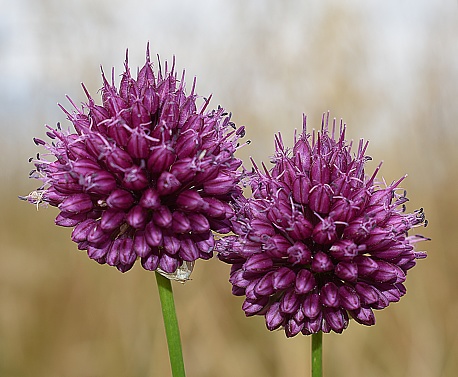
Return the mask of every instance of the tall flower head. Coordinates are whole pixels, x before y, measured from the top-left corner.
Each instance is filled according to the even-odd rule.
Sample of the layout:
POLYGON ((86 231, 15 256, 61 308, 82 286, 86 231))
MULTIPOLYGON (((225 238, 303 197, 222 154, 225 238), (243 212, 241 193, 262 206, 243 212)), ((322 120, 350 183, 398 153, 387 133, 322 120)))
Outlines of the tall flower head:
POLYGON ((242 307, 247 316, 258 315, 265 316, 267 328, 271 330, 283 327, 288 338, 299 333, 307 335, 321 331, 341 333, 348 325, 350 317, 363 325, 372 325, 376 322, 373 310, 382 309, 399 300, 406 292, 404 284, 407 272, 420 259, 426 257, 426 253, 414 251, 414 244, 425 237, 407 234, 410 229, 426 222, 423 209, 406 214, 404 204, 407 200, 405 192, 399 192, 399 185, 404 177, 389 185, 383 185, 375 180, 380 164, 371 176, 365 176, 364 165, 369 158, 365 153, 368 143, 361 140, 354 156, 351 152, 352 145, 345 142, 345 126, 341 123, 338 131, 334 120, 332 130, 328 130, 328 119, 323 117, 321 132, 307 134, 304 121, 303 133, 296 139, 292 151, 285 148, 279 134, 276 140, 276 153, 273 159, 274 167, 269 170, 255 167, 250 179, 252 196, 248 199, 241 197, 236 201, 233 228, 235 235, 223 238, 217 245, 218 257, 223 261, 232 265, 230 279, 233 294, 246 297, 242 307))
POLYGON ((30 175, 43 181, 43 186, 24 198, 37 205, 44 202, 61 210, 56 219, 57 226, 73 227, 72 240, 96 262, 109 264, 124 272, 130 269, 139 257, 144 269, 173 274, 183 265, 185 273, 197 258, 206 259, 212 257, 214 245, 212 231, 223 233, 229 230, 229 219, 233 213, 229 202, 242 191, 237 186, 241 175, 237 170, 242 162, 233 155, 244 132, 243 127, 237 129, 223 108, 207 111, 209 100, 205 99, 199 110, 196 104, 195 79, 189 96, 185 92, 184 74, 178 79, 173 63, 171 69, 167 64, 154 73, 148 50, 145 64, 133 79, 127 61, 118 89, 112 79, 110 84, 103 73, 102 104, 98 106, 83 86, 89 101, 79 109, 76 105, 71 113, 63 108, 76 131, 64 131, 58 123, 56 130, 48 126, 49 143, 34 138, 36 144, 45 146, 49 153, 34 160, 36 169, 30 175))

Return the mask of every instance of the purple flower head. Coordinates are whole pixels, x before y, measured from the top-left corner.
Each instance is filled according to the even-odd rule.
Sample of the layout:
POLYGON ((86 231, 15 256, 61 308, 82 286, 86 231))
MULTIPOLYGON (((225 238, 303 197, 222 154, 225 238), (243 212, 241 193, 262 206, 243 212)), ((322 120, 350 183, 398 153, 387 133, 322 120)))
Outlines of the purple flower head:
POLYGON ((337 133, 335 120, 331 132, 328 128, 328 118, 323 117, 321 133, 306 134, 305 119, 303 133, 296 139, 292 151, 285 148, 279 134, 277 138, 273 169, 255 167, 250 179, 252 195, 249 199, 240 196, 234 204, 233 235, 221 239, 216 246, 219 259, 232 265, 230 279, 233 294, 246 297, 242 307, 247 316, 258 315, 265 316, 267 328, 273 330, 282 327, 289 338, 300 333, 307 335, 321 331, 341 333, 348 325, 350 317, 364 325, 375 324, 374 309, 381 309, 400 299, 407 292, 404 283, 408 270, 414 266, 417 259, 425 258, 427 253, 414 251, 414 244, 426 238, 418 235, 408 235, 409 229, 427 223, 422 209, 405 214, 406 193, 399 193, 399 185, 403 178, 389 185, 383 185, 375 181, 380 165, 371 176, 365 176, 364 165, 369 158, 365 153, 368 143, 361 140, 355 155, 351 153, 352 145, 345 142, 345 125, 341 124, 337 133))
POLYGON ((196 259, 209 259, 213 256, 214 240, 212 231, 223 232, 230 227, 229 218, 234 214, 229 202, 242 193, 238 185, 241 175, 238 169, 242 162, 234 156, 239 138, 244 135, 243 127, 237 129, 223 108, 207 111, 209 100, 205 99, 199 110, 196 104, 195 79, 189 96, 185 92, 184 72, 179 80, 173 66, 153 71, 148 48, 145 65, 138 71, 136 79, 132 77, 126 57, 125 68, 119 87, 115 87, 114 78, 110 84, 103 73, 102 104, 98 106, 83 86, 89 101, 80 109, 72 103, 74 109, 71 113, 63 108, 76 131, 64 131, 58 123, 56 130, 48 126, 49 143, 35 138, 36 145, 44 145, 48 152, 45 159, 39 156, 34 161, 36 169, 30 175, 43 181, 43 186, 24 198, 37 205, 43 202, 60 209, 55 224, 73 228, 72 239, 81 250, 87 250, 88 256, 101 264, 106 263, 124 272, 130 269, 139 257, 144 269, 159 271, 181 280, 186 279, 196 259))

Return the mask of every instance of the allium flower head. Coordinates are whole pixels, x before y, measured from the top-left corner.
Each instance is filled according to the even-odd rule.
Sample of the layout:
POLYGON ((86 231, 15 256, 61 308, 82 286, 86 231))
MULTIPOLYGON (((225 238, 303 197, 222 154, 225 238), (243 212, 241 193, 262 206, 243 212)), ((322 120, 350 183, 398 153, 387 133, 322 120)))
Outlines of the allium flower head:
POLYGON ((383 185, 375 181, 380 165, 371 176, 365 176, 364 165, 369 158, 365 153, 368 143, 361 140, 355 155, 351 153, 352 145, 345 142, 345 126, 341 123, 338 131, 334 120, 332 130, 328 130, 328 119, 323 117, 321 132, 307 134, 304 121, 303 133, 297 138, 291 151, 285 149, 280 134, 276 139, 276 151, 273 169, 261 171, 256 165, 250 179, 252 197, 248 199, 241 197, 236 201, 233 228, 235 235, 223 238, 217 245, 218 257, 223 261, 232 265, 230 279, 233 295, 246 296, 242 308, 247 316, 265 315, 267 329, 272 330, 283 327, 288 338, 299 333, 307 335, 321 331, 341 333, 348 325, 350 317, 365 325, 375 324, 374 309, 382 309, 399 300, 406 292, 404 284, 407 272, 420 259, 426 257, 426 253, 414 251, 414 243, 423 240, 422 236, 406 234, 410 229, 426 222, 422 209, 405 214, 406 193, 399 191, 399 185, 403 178, 389 185, 383 185))
POLYGON ((45 202, 60 209, 55 224, 73 228, 72 240, 78 244, 78 248, 87 251, 89 257, 100 263, 106 263, 124 272, 130 269, 139 257, 146 270, 158 270, 171 274, 184 265, 187 272, 197 258, 208 259, 213 255, 214 241, 212 231, 223 233, 229 230, 229 218, 234 214, 228 202, 242 192, 237 186, 241 173, 237 171, 242 162, 233 155, 244 132, 243 127, 237 129, 222 107, 207 112, 208 100, 204 100, 200 110, 196 106, 195 79, 189 96, 185 92, 184 72, 179 80, 173 65, 155 73, 147 50, 146 63, 139 71, 135 80, 131 75, 127 60, 119 88, 115 87, 113 77, 110 84, 103 73, 102 104, 98 106, 83 86, 89 101, 80 109, 70 100, 74 107, 72 113, 64 109, 76 132, 63 130, 58 123, 57 130, 48 126, 50 143, 35 138, 36 144, 44 145, 49 153, 34 160, 36 168, 30 175, 43 181, 44 185, 25 198, 34 204, 45 202))

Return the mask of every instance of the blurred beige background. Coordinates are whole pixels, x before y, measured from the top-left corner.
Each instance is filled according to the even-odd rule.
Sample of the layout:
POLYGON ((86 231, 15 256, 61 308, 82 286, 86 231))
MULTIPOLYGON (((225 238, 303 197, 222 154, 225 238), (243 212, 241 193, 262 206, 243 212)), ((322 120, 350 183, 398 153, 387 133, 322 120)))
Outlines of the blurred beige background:
MULTIPOLYGON (((377 326, 369 328, 352 323, 342 335, 325 335, 324 365, 326 376, 381 376, 450 377, 458 375, 458 253, 456 249, 457 176, 458 62, 458 6, 456 0, 354 1, 140 1, 93 0, 64 1, 0 0, 0 180, 0 376, 29 377, 170 376, 170 371, 154 275, 137 267, 125 274, 90 261, 69 239, 70 230, 54 226, 55 208, 37 210, 16 198, 36 188, 38 183, 27 178, 31 166, 26 160, 40 150, 32 143, 32 136, 45 136, 44 124, 67 123, 56 102, 66 104, 65 93, 79 103, 85 99, 79 83, 83 81, 96 99, 101 85, 99 65, 121 74, 125 51, 128 47, 131 67, 143 65, 145 46, 149 39, 153 56, 158 53, 164 61, 176 55, 178 70, 186 68, 189 84, 196 75, 198 93, 203 96, 213 93, 212 106, 222 105, 234 114, 235 123, 247 125, 247 136, 254 142, 239 153, 249 167, 249 156, 266 161, 273 152, 273 134, 280 130, 291 145, 294 128, 300 128, 302 113, 308 114, 310 128, 318 128, 323 111, 347 121, 349 137, 370 139, 369 153, 374 159, 367 167, 369 173, 383 159, 382 175, 390 182, 408 172, 409 177, 403 184, 411 200, 407 209, 425 208, 430 225, 420 231, 434 241, 418 245, 430 255, 408 274, 408 294, 398 303, 377 313, 377 326)), ((243 299, 231 296, 228 278, 229 267, 215 260, 198 263, 191 283, 174 285, 188 377, 233 376, 308 376, 310 338, 301 335, 287 340, 282 332, 267 332, 262 318, 245 318, 240 308, 243 299)))

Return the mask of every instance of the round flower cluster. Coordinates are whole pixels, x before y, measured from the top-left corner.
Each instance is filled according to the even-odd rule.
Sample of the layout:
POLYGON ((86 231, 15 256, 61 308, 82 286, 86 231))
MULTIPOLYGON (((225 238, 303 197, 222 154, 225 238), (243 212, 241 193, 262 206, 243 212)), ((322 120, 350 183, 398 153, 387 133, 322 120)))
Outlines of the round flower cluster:
POLYGON ((375 324, 374 309, 383 309, 406 293, 404 283, 407 271, 415 265, 417 259, 426 257, 426 253, 414 251, 414 243, 425 238, 417 235, 408 236, 407 232, 412 228, 426 222, 422 209, 405 214, 406 192, 400 193, 398 186, 403 179, 384 187, 375 181, 380 164, 371 177, 365 176, 364 165, 369 158, 365 154, 368 143, 361 140, 355 156, 351 155, 351 144, 345 142, 345 127, 341 122, 337 138, 335 120, 331 132, 328 128, 328 120, 323 117, 321 132, 313 133, 312 140, 304 127, 291 152, 285 149, 280 134, 276 139, 276 154, 273 159, 274 167, 269 170, 264 167, 263 172, 255 165, 250 181, 253 196, 248 199, 241 197, 236 200, 233 227, 234 235, 223 238, 217 245, 218 257, 223 261, 232 265, 230 279, 233 295, 246 296, 242 308, 247 316, 265 315, 267 329, 272 330, 283 327, 288 338, 299 333, 307 335, 321 331, 341 333, 348 325, 350 317, 365 325, 375 324))
POLYGON ((83 86, 89 101, 80 110, 76 107, 71 113, 63 109, 77 132, 63 131, 58 123, 57 130, 49 127, 48 136, 52 141, 48 143, 40 139, 34 139, 36 144, 45 146, 53 158, 50 162, 38 156, 34 161, 36 168, 31 175, 43 181, 43 186, 25 198, 34 204, 45 202, 61 210, 56 219, 57 226, 74 227, 72 238, 80 250, 87 250, 88 256, 101 264, 106 263, 124 272, 130 269, 139 257, 144 268, 172 274, 183 265, 190 266, 197 258, 208 259, 213 255, 214 241, 212 230, 221 233, 228 232, 233 211, 229 203, 233 197, 242 194, 237 185, 241 175, 238 169, 242 162, 233 156, 238 146, 238 139, 244 135, 243 127, 237 128, 222 107, 207 112, 208 100, 204 100, 200 110, 196 106, 195 80, 190 95, 185 94, 184 71, 181 79, 177 79, 173 64, 170 70, 167 65, 154 74, 148 51, 146 63, 139 71, 135 80, 131 75, 126 57, 125 68, 118 90, 114 84, 114 78, 110 84, 102 71, 103 85, 101 90, 103 105, 97 105, 83 86))

